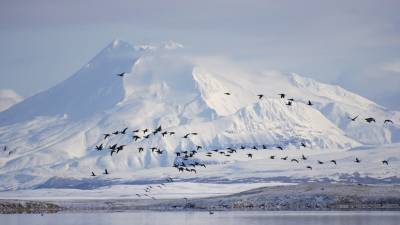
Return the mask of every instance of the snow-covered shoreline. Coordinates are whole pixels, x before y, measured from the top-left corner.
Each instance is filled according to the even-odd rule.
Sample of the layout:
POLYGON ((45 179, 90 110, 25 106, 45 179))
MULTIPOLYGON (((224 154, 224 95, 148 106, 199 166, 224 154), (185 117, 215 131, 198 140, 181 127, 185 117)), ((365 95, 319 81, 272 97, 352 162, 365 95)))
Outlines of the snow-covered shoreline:
POLYGON ((102 211, 106 212, 121 211, 146 210, 175 211, 221 210, 225 211, 236 210, 265 210, 269 211, 284 210, 293 211, 304 210, 319 211, 327 210, 331 211, 350 210, 391 210, 400 211, 400 185, 371 185, 349 184, 332 184, 310 183, 311 184, 288 185, 283 185, 257 188, 241 192, 226 195, 201 198, 145 199, 68 199, 64 198, 48 200, 34 200, 0 199, 0 213, 37 213, 60 212, 85 212, 102 211))

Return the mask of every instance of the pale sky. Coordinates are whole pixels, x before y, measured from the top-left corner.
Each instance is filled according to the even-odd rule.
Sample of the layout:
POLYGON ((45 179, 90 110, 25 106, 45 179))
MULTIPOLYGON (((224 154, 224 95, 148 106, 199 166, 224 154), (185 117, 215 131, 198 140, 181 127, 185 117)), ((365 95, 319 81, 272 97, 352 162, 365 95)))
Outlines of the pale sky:
POLYGON ((0 0, 0 88, 10 88, 27 97, 46 89, 69 77, 114 39, 121 39, 133 44, 156 43, 172 40, 183 44, 192 54, 225 56, 235 61, 251 62, 267 69, 274 69, 286 72, 293 72, 325 82, 338 85, 369 98, 387 107, 400 110, 400 39, 400 0, 322 1, 302 1, 248 0, 244 1, 226 0, 204 0, 200 1, 182 0, 142 0, 113 1, 109 0, 0 0))

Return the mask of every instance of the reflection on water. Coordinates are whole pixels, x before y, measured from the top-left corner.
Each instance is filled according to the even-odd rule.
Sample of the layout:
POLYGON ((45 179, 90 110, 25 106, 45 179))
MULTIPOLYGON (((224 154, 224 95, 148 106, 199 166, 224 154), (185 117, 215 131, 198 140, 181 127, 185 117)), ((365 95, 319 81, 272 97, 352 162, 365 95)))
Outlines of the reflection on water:
POLYGON ((253 212, 238 211, 232 212, 215 212, 212 216, 207 212, 168 212, 136 211, 134 212, 96 213, 70 213, 46 214, 42 216, 37 214, 32 215, 28 214, 18 215, 0 215, 0 225, 15 225, 19 224, 40 225, 52 224, 69 225, 128 225, 132 224, 149 225, 179 225, 188 224, 192 225, 209 224, 216 224, 225 225, 229 224, 246 225, 301 225, 305 224, 310 225, 377 225, 381 224, 388 225, 398 225, 400 220, 400 212, 261 212, 263 211, 253 212))

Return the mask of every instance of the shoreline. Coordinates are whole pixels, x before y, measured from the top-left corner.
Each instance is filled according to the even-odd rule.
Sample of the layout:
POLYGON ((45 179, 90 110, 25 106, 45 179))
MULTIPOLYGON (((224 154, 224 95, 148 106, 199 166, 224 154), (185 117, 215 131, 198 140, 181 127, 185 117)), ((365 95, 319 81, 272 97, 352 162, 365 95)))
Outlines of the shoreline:
POLYGON ((82 212, 116 212, 139 211, 400 211, 400 185, 372 185, 340 184, 310 183, 306 184, 264 187, 222 196, 187 199, 87 199, 32 200, 12 199, 0 199, 0 214, 39 213, 82 212))

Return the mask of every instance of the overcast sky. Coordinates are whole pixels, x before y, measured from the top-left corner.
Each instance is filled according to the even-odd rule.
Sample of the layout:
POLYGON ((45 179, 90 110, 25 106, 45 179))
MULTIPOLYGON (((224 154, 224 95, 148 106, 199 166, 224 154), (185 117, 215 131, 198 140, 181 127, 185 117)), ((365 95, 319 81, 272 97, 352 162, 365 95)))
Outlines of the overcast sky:
POLYGON ((172 40, 183 44, 190 51, 197 54, 225 56, 234 60, 254 63, 266 69, 276 69, 285 72, 293 72, 325 82, 337 84, 393 109, 400 109, 400 38, 400 1, 394 0, 326 1, 246 0, 242 1, 228 0, 204 0, 200 1, 182 0, 166 0, 150 1, 128 0, 124 1, 108 0, 0 0, 0 88, 10 88, 27 97, 54 85, 71 75, 114 39, 122 39, 134 44, 155 43, 172 40))

